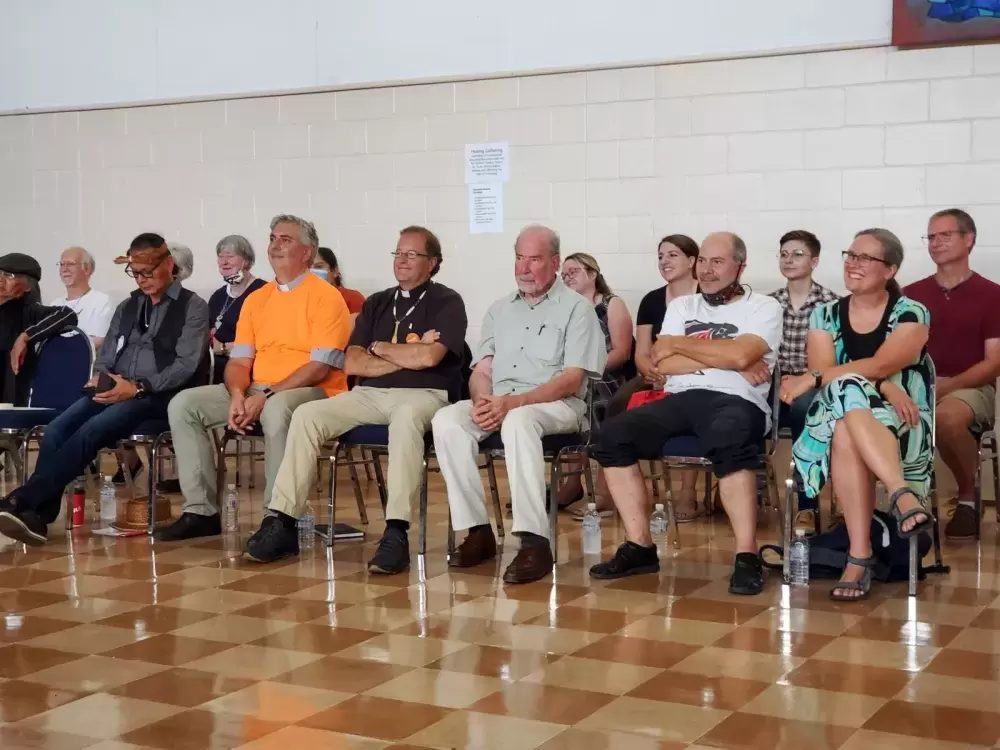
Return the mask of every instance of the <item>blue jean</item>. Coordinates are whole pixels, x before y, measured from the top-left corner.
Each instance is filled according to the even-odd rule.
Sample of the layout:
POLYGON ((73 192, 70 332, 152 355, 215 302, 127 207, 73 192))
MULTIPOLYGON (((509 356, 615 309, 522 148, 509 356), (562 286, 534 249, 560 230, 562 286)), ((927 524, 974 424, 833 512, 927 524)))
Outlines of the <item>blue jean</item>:
MULTIPOLYGON (((779 415, 779 427, 791 429, 793 442, 797 440, 804 430, 807 414, 812 402, 819 391, 815 389, 811 389, 796 399, 789 405, 782 403, 779 415)), ((811 499, 803 492, 798 492, 798 510, 816 510, 818 506, 818 499, 811 499)))
POLYGON ((98 404, 89 397, 82 397, 47 426, 39 451, 34 473, 16 493, 17 508, 34 511, 45 524, 51 524, 58 516, 65 487, 84 473, 85 469, 96 457, 100 450, 112 446, 119 440, 133 434, 136 428, 148 420, 166 418, 166 400, 158 398, 131 400, 108 406, 98 404))

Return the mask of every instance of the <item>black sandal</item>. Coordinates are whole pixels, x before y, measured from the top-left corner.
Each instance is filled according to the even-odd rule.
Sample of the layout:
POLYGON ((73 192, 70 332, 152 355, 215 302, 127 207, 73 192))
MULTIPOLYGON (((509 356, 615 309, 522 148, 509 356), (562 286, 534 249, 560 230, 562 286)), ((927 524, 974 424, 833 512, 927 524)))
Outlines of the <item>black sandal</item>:
POLYGON ((837 602, 857 602, 867 600, 870 595, 872 576, 872 571, 877 563, 877 559, 874 555, 862 560, 848 554, 847 563, 863 568, 862 577, 857 581, 839 581, 828 594, 830 599, 837 602), (861 592, 857 595, 845 595, 836 593, 843 590, 861 592))
POLYGON ((924 508, 917 493, 907 485, 894 491, 889 500, 892 514, 896 521, 900 538, 907 539, 916 536, 932 527, 933 521, 930 511, 924 508), (918 501, 918 507, 905 512, 900 511, 898 504, 899 499, 906 494, 912 494, 918 501), (911 529, 904 531, 903 525, 907 520, 921 515, 925 516, 924 520, 914 525, 911 529))

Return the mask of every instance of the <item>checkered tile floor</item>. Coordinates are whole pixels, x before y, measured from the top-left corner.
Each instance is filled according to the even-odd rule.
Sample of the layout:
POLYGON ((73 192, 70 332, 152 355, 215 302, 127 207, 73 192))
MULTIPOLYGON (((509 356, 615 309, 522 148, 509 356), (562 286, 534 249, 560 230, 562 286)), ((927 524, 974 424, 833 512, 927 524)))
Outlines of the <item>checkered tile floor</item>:
MULTIPOLYGON (((901 585, 879 587, 873 600, 851 606, 829 602, 825 581, 791 593, 773 576, 763 596, 739 600, 726 594, 732 539, 724 517, 682 526, 683 550, 670 552, 662 575, 597 584, 586 577, 577 524, 565 517, 560 523, 561 562, 555 580, 505 589, 498 576, 517 546, 508 535, 503 561, 480 570, 449 573, 445 560, 446 505, 439 478, 432 478, 431 534, 426 566, 396 577, 370 577, 363 568, 382 529, 375 492, 369 489, 369 541, 340 543, 330 556, 321 545, 295 560, 264 567, 241 560, 237 547, 220 539, 175 545, 55 533, 49 546, 36 551, 0 541, 0 746, 4 750, 121 750, 497 748, 555 750, 721 748, 742 749, 949 750, 1000 746, 1000 564, 995 523, 986 524, 983 544, 949 545, 945 551, 952 574, 923 584, 918 602, 909 602, 901 585)), ((243 503, 244 538, 260 520, 259 491, 243 503)), ((622 539, 614 522, 604 521, 606 554, 622 539)), ((346 491, 341 520, 357 518, 346 491)))

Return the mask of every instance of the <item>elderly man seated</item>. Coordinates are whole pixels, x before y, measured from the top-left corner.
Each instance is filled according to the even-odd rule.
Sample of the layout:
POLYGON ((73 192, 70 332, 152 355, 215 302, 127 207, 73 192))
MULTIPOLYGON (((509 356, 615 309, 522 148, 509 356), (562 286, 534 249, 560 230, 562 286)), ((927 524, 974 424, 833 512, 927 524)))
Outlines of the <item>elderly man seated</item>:
POLYGON ((351 327, 349 312, 339 292, 309 271, 319 244, 314 225, 296 216, 282 215, 273 218, 267 254, 276 278, 246 298, 237 324, 236 335, 224 375, 225 383, 190 389, 170 404, 169 417, 176 453, 181 490, 185 499, 182 516, 174 523, 155 532, 156 540, 171 541, 221 534, 215 462, 211 431, 224 426, 244 435, 259 422, 265 436, 265 507, 269 504, 277 471, 284 455, 292 413, 299 405, 347 390, 343 367, 345 350, 351 327))
POLYGON ((168 404, 175 394, 207 374, 208 305, 194 293, 182 288, 174 276, 174 261, 163 237, 149 233, 134 238, 127 255, 115 259, 136 282, 138 289, 117 307, 94 369, 99 373, 89 384, 94 394, 83 397, 47 426, 32 478, 5 498, 0 516, 0 532, 26 544, 38 546, 46 542, 47 526, 57 518, 65 486, 83 473, 100 450, 129 435, 145 421, 165 418, 168 404))
POLYGON ((543 435, 579 432, 585 417, 588 380, 602 377, 607 357, 604 336, 592 304, 565 286, 559 278, 560 250, 558 234, 546 227, 532 225, 521 232, 515 244, 515 275, 518 291, 495 302, 485 316, 470 383, 471 398, 439 410, 432 422, 435 449, 447 489, 454 529, 470 531, 449 561, 452 567, 472 567, 496 556, 496 544, 486 511, 484 491, 477 463, 478 443, 492 433, 499 432, 504 446, 513 510, 513 533, 522 540, 519 552, 503 575, 506 583, 527 583, 541 579, 551 571, 553 563, 546 506, 546 486, 542 442, 543 435))
POLYGON ((403 228, 394 253, 393 271, 398 284, 371 296, 363 305, 346 352, 346 371, 360 380, 352 391, 302 406, 293 414, 288 443, 275 483, 270 509, 275 514, 264 518, 260 530, 247 542, 246 555, 256 562, 269 562, 298 553, 298 539, 292 523, 302 514, 315 480, 317 457, 324 443, 355 427, 368 424, 388 426, 388 465, 386 530, 368 567, 370 572, 389 575, 404 572, 410 565, 408 534, 411 510, 420 493, 425 434, 435 413, 456 396, 461 384, 461 368, 467 323, 464 302, 456 292, 432 280, 443 259, 438 237, 421 226, 403 228))
POLYGON ((723 232, 705 238, 697 262, 700 293, 679 298, 669 304, 660 335, 653 347, 653 360, 659 372, 668 375, 664 389, 670 396, 627 412, 605 423, 593 455, 605 471, 609 490, 622 518, 627 538, 612 558, 591 568, 590 575, 601 580, 659 571, 658 551, 650 536, 646 485, 638 461, 660 457, 668 439, 689 434, 698 437, 719 481, 721 498, 736 536, 736 560, 729 591, 735 594, 758 594, 764 589, 763 573, 756 546, 756 470, 771 416, 768 401, 769 386, 782 336, 782 307, 774 298, 747 291, 739 282, 746 260, 746 246, 738 236, 723 232))

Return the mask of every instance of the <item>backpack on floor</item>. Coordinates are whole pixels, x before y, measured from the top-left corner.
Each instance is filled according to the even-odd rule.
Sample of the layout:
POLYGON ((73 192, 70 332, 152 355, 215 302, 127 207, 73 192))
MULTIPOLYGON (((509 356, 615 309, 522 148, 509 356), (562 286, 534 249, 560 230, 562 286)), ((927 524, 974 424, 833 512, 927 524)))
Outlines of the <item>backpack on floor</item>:
MULTIPOLYGON (((896 520, 889 514, 875 509, 870 532, 873 553, 878 561, 873 571, 873 579, 883 582, 907 581, 909 576, 909 540, 900 537, 896 520)), ((835 528, 809 538, 810 552, 810 579, 829 580, 839 580, 846 565, 849 548, 849 538, 846 525, 842 524, 835 528)), ((782 570, 782 564, 765 560, 765 552, 774 552, 780 560, 784 560, 784 549, 776 545, 764 545, 759 553, 763 566, 775 570, 782 570)), ((918 558, 922 561, 931 548, 931 537, 925 532, 918 537, 918 558)), ((929 572, 947 572, 947 568, 940 570, 925 568, 921 562, 918 566, 918 579, 923 580, 929 572)))

